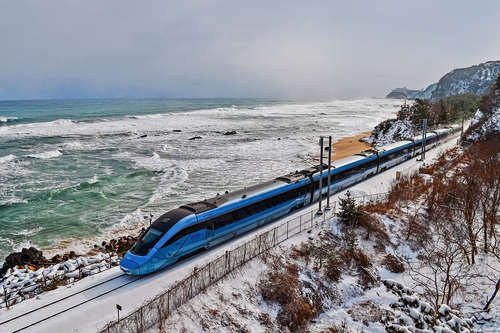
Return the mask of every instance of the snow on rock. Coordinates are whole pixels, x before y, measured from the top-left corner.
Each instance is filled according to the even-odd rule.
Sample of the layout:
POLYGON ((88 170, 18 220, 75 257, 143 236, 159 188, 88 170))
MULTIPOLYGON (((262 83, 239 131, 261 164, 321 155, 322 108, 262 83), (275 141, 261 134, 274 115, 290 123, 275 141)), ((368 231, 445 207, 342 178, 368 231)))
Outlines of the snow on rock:
POLYGON ((413 126, 409 120, 388 120, 381 123, 375 127, 371 134, 369 138, 363 138, 362 140, 373 145, 377 146, 381 146, 389 144, 397 141, 404 140, 409 140, 415 135, 413 126))
POLYGON ((466 139, 470 141, 477 141, 485 138, 487 134, 492 133, 496 133, 500 132, 500 107, 493 110, 492 114, 487 120, 485 114, 479 110, 477 111, 475 116, 471 122, 471 125, 476 124, 483 122, 479 127, 475 129, 471 132, 467 134, 466 139))
POLYGON ((391 280, 382 280, 387 290, 399 296, 398 302, 393 303, 389 306, 394 309, 395 320, 385 328, 389 333, 404 332, 420 333, 429 332, 452 333, 458 332, 463 333, 473 332, 473 325, 472 321, 464 319, 459 311, 453 310, 446 304, 442 304, 436 313, 427 302, 421 302, 418 296, 398 282, 391 280))
POLYGON ((79 256, 74 259, 70 259, 62 263, 55 264, 45 268, 42 267, 36 270, 26 264, 23 268, 16 267, 9 268, 0 280, 0 309, 8 307, 34 295, 54 288, 58 285, 62 285, 73 282, 75 278, 81 278, 98 273, 112 266, 118 265, 119 259, 116 254, 104 254, 100 252, 91 256, 79 256))

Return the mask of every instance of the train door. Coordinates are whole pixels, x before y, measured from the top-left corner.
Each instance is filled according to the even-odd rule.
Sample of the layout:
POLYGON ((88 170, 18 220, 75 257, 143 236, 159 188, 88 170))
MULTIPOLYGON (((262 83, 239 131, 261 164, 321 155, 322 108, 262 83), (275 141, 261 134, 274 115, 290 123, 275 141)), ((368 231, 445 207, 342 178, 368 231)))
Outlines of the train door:
POLYGON ((210 243, 213 239, 215 231, 215 226, 214 221, 210 220, 205 224, 205 235, 206 243, 205 247, 208 248, 210 247, 210 243))

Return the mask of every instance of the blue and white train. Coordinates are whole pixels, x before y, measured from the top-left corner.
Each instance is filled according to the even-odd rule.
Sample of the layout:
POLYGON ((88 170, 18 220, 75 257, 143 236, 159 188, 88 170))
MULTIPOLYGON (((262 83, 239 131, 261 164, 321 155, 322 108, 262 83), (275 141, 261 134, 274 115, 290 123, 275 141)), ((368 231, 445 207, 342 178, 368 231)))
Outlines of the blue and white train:
MULTIPOLYGON (((121 270, 127 274, 138 275, 147 274, 171 265, 183 258, 210 248, 285 215, 294 210, 313 203, 319 199, 320 166, 290 173, 267 182, 201 201, 188 204, 164 213, 146 230, 130 250, 125 254, 120 263, 121 270)), ((330 194, 340 190, 413 157, 421 154, 424 145, 422 135, 407 140, 372 149, 332 162, 330 172, 330 194)), ((431 149, 459 131, 460 127, 451 127, 428 133, 426 137, 425 149, 431 149)), ((323 167, 321 192, 324 197, 328 192, 328 167, 323 167)))

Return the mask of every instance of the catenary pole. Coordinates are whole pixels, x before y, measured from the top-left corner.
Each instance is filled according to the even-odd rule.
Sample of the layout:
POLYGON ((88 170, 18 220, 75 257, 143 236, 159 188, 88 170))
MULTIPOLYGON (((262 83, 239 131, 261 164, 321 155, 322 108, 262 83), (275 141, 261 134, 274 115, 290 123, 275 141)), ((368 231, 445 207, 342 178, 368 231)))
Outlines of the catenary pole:
POLYGON ((327 190, 327 203, 325 209, 326 210, 330 210, 330 196, 331 170, 331 159, 332 153, 331 155, 332 143, 332 136, 329 136, 328 156, 328 171, 327 190))
POLYGON ((321 136, 319 141, 320 145, 320 155, 319 174, 319 181, 318 198, 319 208, 317 212, 319 215, 323 214, 322 209, 322 181, 323 161, 323 137, 321 136))

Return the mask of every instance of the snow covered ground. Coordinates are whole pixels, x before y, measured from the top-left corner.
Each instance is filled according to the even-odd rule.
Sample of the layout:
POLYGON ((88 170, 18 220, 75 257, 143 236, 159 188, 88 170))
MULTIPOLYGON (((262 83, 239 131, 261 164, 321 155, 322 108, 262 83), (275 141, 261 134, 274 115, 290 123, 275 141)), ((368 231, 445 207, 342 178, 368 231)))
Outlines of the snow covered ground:
MULTIPOLYGON (((191 272, 193 268, 202 266, 221 255, 226 251, 234 248, 251 239, 254 235, 250 234, 195 257, 177 264, 172 267, 148 276, 140 278, 123 275, 117 266, 102 273, 96 274, 81 280, 14 305, 9 308, 0 310, 0 332, 45 332, 56 331, 60 333, 71 332, 95 332, 109 322, 117 319, 118 315, 122 318, 145 302, 166 289, 175 282, 182 279, 191 272), (117 311, 117 304, 121 307, 122 311, 117 311)), ((422 162, 413 159, 369 179, 349 189, 353 197, 386 192, 388 186, 395 177, 396 172, 408 172, 420 166, 422 162)), ((217 285, 207 291, 208 297, 217 300, 217 289, 232 288, 231 292, 246 284, 245 279, 250 279, 258 273, 259 265, 250 263, 238 273, 234 274, 231 281, 223 280, 217 285)), ((318 325, 349 318, 345 308, 339 308, 322 315, 319 319, 318 325)), ((428 162, 445 149, 455 144, 456 140, 454 139, 426 153, 428 162)), ((374 302, 394 301, 394 295, 384 300, 380 296, 385 286, 368 291, 374 302)), ((282 246, 290 246, 307 240, 307 233, 302 233, 286 241, 282 246)), ((381 277, 403 282, 400 277, 388 272, 381 272, 381 277)), ((500 321, 497 316, 495 323, 499 326, 491 326, 484 331, 493 332, 500 329, 500 321)), ((271 228, 293 218, 292 214, 283 219, 275 222, 266 228, 271 228)), ((344 196, 344 192, 333 194, 331 201, 344 196)), ((384 332, 383 327, 373 327, 373 332, 384 332)), ((245 297, 239 297, 243 307, 247 307, 245 297)), ((499 302, 497 299, 493 305, 493 309, 500 309, 499 302)), ((294 215, 304 214, 303 210, 297 211, 294 215)), ((193 327, 189 327, 190 331, 197 332, 193 327)), ((256 326, 252 332, 259 332, 256 326)), ((354 328, 362 326, 349 326, 354 328)), ((352 303, 357 301, 353 298, 352 303)))

